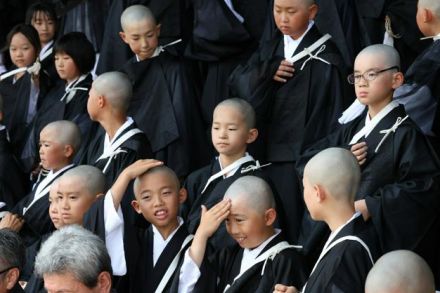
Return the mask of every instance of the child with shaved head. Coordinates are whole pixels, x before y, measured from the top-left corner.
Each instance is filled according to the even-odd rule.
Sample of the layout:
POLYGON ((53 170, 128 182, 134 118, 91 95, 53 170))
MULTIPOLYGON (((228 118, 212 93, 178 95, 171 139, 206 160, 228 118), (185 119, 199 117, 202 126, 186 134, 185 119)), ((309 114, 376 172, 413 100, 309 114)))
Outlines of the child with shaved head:
MULTIPOLYGON (((122 288, 124 292, 182 292, 179 271, 183 258, 184 252, 189 246, 193 237, 188 232, 183 220, 178 215, 180 205, 186 198, 186 190, 180 186, 179 180, 175 172, 158 160, 140 160, 127 167, 120 175, 110 190, 106 195, 102 207, 88 215, 87 225, 97 220, 95 215, 99 217, 103 216, 109 220, 113 218, 113 231, 119 234, 113 236, 114 248, 108 248, 112 259, 113 272, 121 272, 120 268, 124 269, 131 282, 122 288), (131 204, 136 213, 142 216, 144 220, 151 224, 147 229, 138 229, 129 224, 122 230, 116 231, 115 226, 120 225, 124 220, 121 214, 121 203, 128 187, 134 179, 133 189, 135 197, 131 204), (119 260, 118 266, 113 266, 115 258, 119 260)), ((210 292, 203 289, 207 283, 203 280, 198 286, 202 292, 210 292)))
POLYGON ((137 128, 136 122, 127 114, 132 95, 132 86, 130 80, 124 73, 116 72, 109 72, 101 75, 94 81, 90 90, 88 100, 87 109, 91 119, 99 123, 101 127, 94 133, 89 143, 87 151, 81 161, 86 164, 93 165, 99 168, 106 176, 108 186, 111 186, 123 169, 138 159, 143 158, 148 158, 152 156, 149 141, 143 132, 137 128))
MULTIPOLYGON (((212 269, 211 273, 217 281, 216 292, 269 292, 273 290, 274 285, 281 282, 299 287, 304 284, 306 268, 302 258, 296 247, 289 245, 282 237, 279 229, 275 229, 274 225, 277 215, 275 208, 275 201, 270 187, 263 179, 253 176, 245 176, 234 181, 227 190, 223 200, 208 210, 204 205, 202 211, 201 221, 181 269, 181 274, 191 276, 192 282, 208 277, 200 269, 202 263, 207 261, 212 269), (223 221, 226 221, 226 227, 228 232, 235 241, 235 245, 231 247, 224 247, 212 255, 208 255, 204 261, 208 239, 213 235, 223 221)), ((187 281, 188 289, 191 291, 191 282, 187 281)))
MULTIPOLYGON (((367 274, 379 254, 376 238, 372 229, 367 226, 359 212, 355 212, 354 202, 361 176, 360 168, 356 159, 350 151, 340 148, 329 148, 315 155, 307 164, 305 168, 303 181, 304 189, 304 200, 312 218, 317 221, 322 221, 326 223, 332 232, 312 270, 310 277, 301 292, 305 293, 338 292, 345 292, 362 293, 367 274)), ((294 288, 289 289, 284 285, 276 285, 275 292, 299 292, 294 288)))
POLYGON ((13 208, 12 212, 18 214, 24 218, 25 223, 20 233, 24 240, 27 247, 39 239, 43 235, 54 229, 48 213, 49 205, 48 197, 51 184, 58 178, 73 167, 72 161, 81 143, 81 136, 78 126, 70 121, 62 120, 50 123, 44 127, 40 134, 40 151, 41 167, 49 171, 46 177, 40 179, 34 186, 31 192, 24 198, 13 208))
MULTIPOLYGON (((50 202, 49 215, 56 229, 69 225, 84 225, 84 219, 92 206, 105 192, 105 177, 101 171, 96 167, 85 165, 80 165, 71 169, 66 172, 58 179, 52 185, 49 196, 50 202)), ((25 267, 30 268, 32 273, 35 257, 43 242, 50 237, 52 233, 48 233, 43 236, 41 241, 37 242, 27 250, 28 263, 25 267)), ((43 280, 33 273, 26 287, 27 292, 40 292, 44 287, 43 280)), ((106 244, 110 246, 112 243, 106 238, 107 234, 104 234, 103 239, 107 240, 106 244)), ((107 233, 111 238, 111 232, 107 233)))
POLYGON ((315 24, 315 18, 319 10, 316 0, 273 0, 273 15, 277 29, 272 38, 262 44, 245 65, 237 66, 230 79, 231 91, 234 95, 247 100, 255 107, 260 126, 267 128, 265 138, 265 159, 272 163, 267 169, 270 177, 280 196, 287 221, 287 239, 296 243, 300 238, 301 222, 304 212, 300 183, 295 168, 295 164, 304 150, 310 145, 329 134, 336 128, 338 117, 346 105, 350 89, 344 78, 346 71, 343 61, 329 34, 321 35, 315 24))
POLYGON ((370 271, 367 278, 365 286, 365 293, 434 293, 435 291, 434 277, 432 272, 426 262, 419 256, 413 252, 406 250, 397 250, 388 253, 379 258, 375 265, 370 271))
MULTIPOLYGON (((438 245, 435 239, 438 229, 437 218, 440 201, 438 195, 438 175, 440 171, 440 163, 427 139, 407 114, 404 107, 393 100, 393 91, 403 83, 403 75, 400 71, 399 55, 394 48, 386 45, 372 45, 362 50, 355 59, 354 73, 347 78, 354 85, 358 101, 367 107, 360 116, 345 124, 337 131, 311 146, 303 155, 298 164, 300 171, 311 157, 318 152, 329 147, 341 147, 350 149, 357 159, 362 171, 360 185, 355 197, 355 209, 361 212, 366 220, 371 219, 370 223, 377 231, 382 249, 386 252, 398 249, 410 249, 423 256, 435 272, 438 245)), ((319 223, 310 222, 313 227, 305 245, 308 251, 319 251, 326 236, 326 227, 319 223)))
POLYGON ((124 42, 128 45, 135 56, 124 65, 121 70, 127 74, 133 84, 133 97, 128 112, 134 119, 150 140, 154 157, 162 161, 175 171, 180 178, 184 178, 194 169, 204 165, 208 160, 207 154, 209 150, 206 146, 206 136, 197 105, 197 95, 192 82, 188 76, 181 60, 169 53, 175 43, 159 46, 160 27, 150 9, 142 5, 134 5, 125 9, 121 16, 122 31, 120 35, 124 42))
MULTIPOLYGON (((235 98, 227 99, 218 104, 213 113, 213 122, 211 130, 211 135, 212 143, 218 154, 209 165, 195 171, 189 175, 185 183, 188 193, 188 200, 185 204, 188 225, 190 233, 195 233, 200 221, 201 215, 200 205, 204 205, 209 209, 222 200, 225 193, 229 186, 237 179, 243 176, 250 175, 261 177, 268 181, 267 175, 260 168, 260 164, 247 151, 248 146, 254 142, 258 135, 258 131, 256 128, 256 121, 255 112, 252 106, 246 100, 235 98)), ((228 236, 225 226, 222 224, 210 238, 210 244, 216 249, 222 248, 226 245, 235 244, 234 240, 228 236)), ((278 222, 282 225, 284 217, 278 215, 278 222)), ((278 198, 275 196, 277 203, 279 202, 278 198)))

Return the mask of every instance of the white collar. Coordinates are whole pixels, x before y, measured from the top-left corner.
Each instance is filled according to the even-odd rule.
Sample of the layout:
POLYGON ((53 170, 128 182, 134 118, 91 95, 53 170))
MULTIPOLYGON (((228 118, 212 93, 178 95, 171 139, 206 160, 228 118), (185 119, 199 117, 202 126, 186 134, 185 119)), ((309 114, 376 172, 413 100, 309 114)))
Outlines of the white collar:
POLYGON ((368 137, 368 136, 371 132, 383 118, 387 115, 395 108, 399 106, 399 105, 400 104, 393 100, 388 104, 378 113, 371 119, 370 118, 368 112, 366 115, 365 122, 365 126, 359 131, 354 135, 349 144, 350 145, 357 143, 362 137, 368 137))
POLYGON ((75 80, 66 85, 65 90, 66 91, 70 90, 75 87, 75 86, 86 78, 88 74, 84 74, 82 75, 75 80))
POLYGON ((109 136, 106 132, 104 139, 104 149, 103 153, 105 153, 105 150, 111 147, 112 144, 118 137, 122 132, 134 123, 134 121, 131 117, 127 117, 127 119, 125 123, 117 130, 111 142, 109 136))
POLYGON ((0 131, 4 130, 5 128, 6 130, 6 126, 4 126, 4 125, 0 123, 0 131))
POLYGON ((153 265, 155 265, 161 254, 168 244, 173 238, 179 229, 184 223, 183 219, 181 217, 177 217, 179 225, 178 226, 167 238, 168 239, 164 239, 157 228, 152 224, 153 236, 153 265))
POLYGON ((355 219, 361 215, 361 213, 359 212, 355 212, 351 218, 344 224, 339 227, 334 231, 331 233, 327 241, 326 242, 322 251, 325 251, 326 249, 334 239, 341 230, 351 222, 355 219))
POLYGON ((305 32, 297 39, 296 40, 292 38, 292 37, 288 35, 284 35, 284 53, 285 58, 291 58, 295 52, 298 46, 303 39, 304 37, 312 27, 314 25, 314 21, 309 19, 309 23, 307 28, 305 32))
POLYGON ((54 173, 52 169, 45 178, 40 182, 36 188, 34 195, 34 196, 31 202, 28 206, 23 208, 23 213, 24 215, 28 209, 38 200, 43 196, 48 193, 53 180, 55 178, 60 174, 66 170, 73 167, 73 163, 68 165, 55 172, 54 173))
POLYGON ((275 229, 275 234, 270 237, 260 244, 258 247, 251 249, 246 248, 244 249, 241 263, 240 272, 247 270, 252 264, 253 266, 253 262, 260 254, 270 241, 272 241, 276 236, 280 234, 281 230, 279 229, 275 229))
MULTIPOLYGON (((243 164, 236 164, 238 165, 231 170, 225 174, 224 173, 223 178, 228 178, 234 175, 238 170, 241 166, 243 164)), ((246 158, 250 160, 254 160, 254 159, 247 151, 244 156, 241 158, 240 159, 246 158)), ((219 157, 216 157, 220 166, 220 169, 223 170, 228 167, 228 166, 224 168, 221 163, 221 161, 219 157)), ((238 161, 239 160, 235 161, 231 164, 232 165, 238 161)))
POLYGON ((428 36, 420 38, 420 40, 434 39, 433 40, 434 42, 438 40, 440 40, 440 32, 439 34, 432 36, 428 36))
POLYGON ((40 52, 39 57, 40 61, 44 60, 46 58, 42 58, 45 57, 46 50, 47 51, 53 46, 54 42, 52 39, 51 41, 47 43, 47 44, 43 46, 40 52))

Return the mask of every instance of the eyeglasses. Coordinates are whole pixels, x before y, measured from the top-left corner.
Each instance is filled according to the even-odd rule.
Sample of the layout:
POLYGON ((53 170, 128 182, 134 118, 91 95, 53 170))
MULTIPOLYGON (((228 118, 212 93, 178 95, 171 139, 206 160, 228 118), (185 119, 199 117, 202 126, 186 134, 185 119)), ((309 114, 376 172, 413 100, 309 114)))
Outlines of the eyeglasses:
POLYGON ((347 78, 348 82, 351 84, 357 84, 361 81, 362 77, 365 81, 372 81, 376 79, 380 73, 382 73, 391 70, 395 70, 393 69, 399 70, 399 67, 397 66, 393 66, 382 70, 377 71, 375 70, 371 70, 367 71, 362 74, 356 73, 350 74, 347 78))

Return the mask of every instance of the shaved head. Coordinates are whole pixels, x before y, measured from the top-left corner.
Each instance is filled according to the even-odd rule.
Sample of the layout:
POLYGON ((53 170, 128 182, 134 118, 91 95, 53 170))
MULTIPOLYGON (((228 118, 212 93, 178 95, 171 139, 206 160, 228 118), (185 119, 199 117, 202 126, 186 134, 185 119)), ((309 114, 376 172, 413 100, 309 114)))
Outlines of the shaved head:
POLYGON ((271 208, 275 208, 275 202, 272 190, 266 181, 258 177, 254 176, 245 176, 239 178, 232 183, 227 190, 224 196, 225 199, 230 199, 233 201, 241 200, 245 201, 246 205, 258 212, 263 213, 267 210, 271 208))
POLYGON ((419 0, 418 3, 418 7, 425 8, 431 11, 435 14, 435 16, 439 18, 440 16, 440 1, 436 0, 419 0))
POLYGON ((230 98, 232 99, 227 99, 218 104, 215 110, 223 106, 231 107, 235 109, 241 114, 246 125, 249 129, 254 128, 255 128, 256 122, 255 112, 253 107, 246 101, 242 99, 238 98, 230 98))
POLYGON ((326 189, 329 194, 334 198, 343 200, 354 201, 360 180, 360 169, 357 160, 351 152, 345 149, 339 148, 329 148, 320 152, 311 159, 307 164, 304 171, 304 175, 310 183, 312 185, 318 185, 326 189))
POLYGON ((105 193, 106 184, 106 180, 104 175, 101 170, 95 167, 87 165, 81 165, 76 167, 69 170, 60 177, 59 181, 61 182, 65 180, 70 180, 73 178, 79 179, 80 182, 84 184, 84 186, 88 192, 92 196, 96 196, 96 195, 105 193))
POLYGON ((44 127, 42 131, 48 131, 52 132, 53 139, 57 142, 64 145, 69 145, 73 147, 74 152, 78 151, 81 143, 81 135, 79 127, 74 123, 70 121, 66 120, 61 120, 53 122, 48 124, 44 127))
MULTIPOLYGON (((372 45, 365 48, 357 55, 356 59, 357 60, 367 55, 370 56, 374 56, 375 59, 380 59, 381 61, 384 65, 386 67, 398 66, 400 69, 400 58, 399 54, 395 48, 388 45, 380 44, 374 44, 376 45, 372 45)), ((356 68, 356 61, 355 62, 355 70, 356 68)))
POLYGON ((396 250, 388 253, 382 256, 376 263, 370 271, 367 277, 365 288, 365 293, 434 293, 435 291, 434 279, 433 274, 425 261, 419 255, 407 250, 396 250))
POLYGON ((100 95, 104 96, 114 109, 121 111, 126 112, 129 106, 132 95, 132 84, 127 75, 123 73, 114 71, 116 72, 109 72, 99 75, 92 85, 95 91, 100 95))
POLYGON ((162 174, 165 176, 175 184, 176 190, 180 190, 180 182, 177 175, 176 174, 172 169, 164 165, 160 165, 149 170, 136 178, 134 182, 133 189, 136 196, 140 195, 140 184, 143 179, 150 175, 155 174, 162 174))
POLYGON ((135 23, 138 23, 142 21, 147 21, 156 24, 156 20, 154 15, 153 14, 150 9, 143 5, 134 5, 125 9, 121 16, 121 26, 124 31, 131 25, 135 23))

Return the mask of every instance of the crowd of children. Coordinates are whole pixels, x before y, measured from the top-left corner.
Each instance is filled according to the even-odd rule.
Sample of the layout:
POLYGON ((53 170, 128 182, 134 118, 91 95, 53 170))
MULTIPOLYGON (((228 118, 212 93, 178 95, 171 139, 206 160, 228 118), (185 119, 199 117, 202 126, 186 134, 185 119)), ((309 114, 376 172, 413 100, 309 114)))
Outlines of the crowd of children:
POLYGON ((258 0, 253 3, 237 0, 193 0, 179 6, 167 1, 112 1, 102 35, 91 34, 87 15, 85 31, 64 33, 76 8, 61 17, 56 1, 47 0, 29 5, 24 22, 12 27, 5 41, 12 64, 0 77, 0 292, 249 292, 401 292, 433 293, 440 288, 440 104, 440 1, 419 0, 413 19, 398 20, 411 14, 395 7, 411 0, 389 0, 368 9, 360 1, 308 0, 258 0), (416 42, 428 47, 416 58, 414 44, 405 44, 417 33, 426 37, 416 42), (370 37, 383 17, 382 39, 374 43, 370 37))

